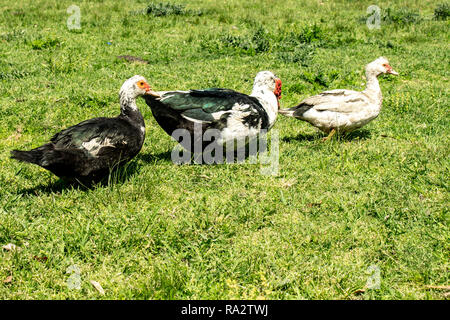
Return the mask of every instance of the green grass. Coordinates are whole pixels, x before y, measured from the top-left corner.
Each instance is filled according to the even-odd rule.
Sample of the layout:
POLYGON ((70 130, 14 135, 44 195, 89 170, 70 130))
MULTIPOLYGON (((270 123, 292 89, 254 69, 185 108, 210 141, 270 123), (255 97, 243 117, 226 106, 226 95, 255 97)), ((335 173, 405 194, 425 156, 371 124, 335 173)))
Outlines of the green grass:
POLYGON ((16 252, 0 250, 0 299, 370 299, 444 299, 446 291, 426 288, 431 285, 449 285, 449 83, 449 22, 443 1, 376 1, 382 12, 382 28, 369 30, 365 24, 366 10, 374 1, 252 1, 230 0, 224 4, 203 0, 164 3, 145 1, 0 1, 0 229, 0 245, 12 243, 22 248, 16 252), (160 129, 143 100, 137 101, 148 125, 144 148, 115 182, 89 190, 69 187, 43 169, 8 159, 11 148, 30 149, 47 141, 53 133, 90 117, 118 115, 118 91, 124 80, 138 73, 146 77, 155 90, 225 87, 249 93, 255 73, 261 70, 273 70, 283 81, 282 107, 291 107, 304 98, 327 89, 345 88, 359 90, 364 87, 364 65, 383 54, 401 76, 380 78, 384 99, 380 117, 352 135, 321 143, 322 134, 305 122, 280 117, 274 128, 280 132, 279 175, 261 175, 259 165, 174 165, 169 158, 175 143, 160 129), (371 264, 380 269, 381 287, 356 294, 355 290, 365 288, 371 264), (78 4, 81 10, 81 30, 67 29, 68 6, 78 4), (81 273, 81 290, 69 289, 67 268, 77 265, 81 273), (149 64, 130 63, 115 58, 120 55, 132 55, 147 60, 149 64), (98 281, 106 292, 102 297, 89 281, 98 281))

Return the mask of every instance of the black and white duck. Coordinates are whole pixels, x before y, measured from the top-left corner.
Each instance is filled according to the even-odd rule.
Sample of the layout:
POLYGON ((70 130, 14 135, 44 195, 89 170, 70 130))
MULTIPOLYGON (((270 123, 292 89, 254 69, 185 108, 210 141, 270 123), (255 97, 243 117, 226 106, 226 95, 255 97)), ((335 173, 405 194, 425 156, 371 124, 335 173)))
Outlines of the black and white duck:
POLYGON ((343 89, 338 89, 324 92, 301 101, 297 106, 287 109, 282 109, 278 112, 289 117, 294 117, 308 122, 329 135, 324 140, 325 141, 332 137, 336 132, 341 133, 348 133, 365 125, 374 119, 379 115, 382 104, 382 95, 378 79, 378 75, 385 74, 399 75, 393 69, 386 58, 381 57, 366 65, 366 73, 367 85, 365 90, 361 92, 343 89))
POLYGON ((200 90, 178 91, 167 91, 151 92, 143 98, 151 108, 154 117, 163 130, 177 140, 186 149, 193 152, 195 144, 201 144, 202 151, 210 142, 201 140, 196 133, 199 127, 203 133, 210 129, 215 129, 217 133, 215 141, 218 145, 223 145, 232 140, 251 139, 258 135, 263 130, 269 130, 275 123, 279 107, 279 101, 281 94, 281 80, 269 71, 260 71, 255 78, 252 93, 248 95, 228 89, 214 88, 200 90), (172 134, 178 129, 184 129, 191 135, 189 144, 172 134))
POLYGON ((11 151, 11 158, 21 161, 36 164, 50 171, 59 177, 71 181, 76 181, 84 183, 98 182, 107 176, 112 169, 126 163, 138 154, 142 147, 145 137, 145 125, 144 120, 136 104, 137 97, 147 94, 151 89, 145 78, 136 74, 131 78, 125 81, 120 90, 119 96, 121 111, 117 117, 112 118, 100 117, 87 120, 56 133, 50 140, 50 142, 29 151, 23 151, 15 150, 11 151))

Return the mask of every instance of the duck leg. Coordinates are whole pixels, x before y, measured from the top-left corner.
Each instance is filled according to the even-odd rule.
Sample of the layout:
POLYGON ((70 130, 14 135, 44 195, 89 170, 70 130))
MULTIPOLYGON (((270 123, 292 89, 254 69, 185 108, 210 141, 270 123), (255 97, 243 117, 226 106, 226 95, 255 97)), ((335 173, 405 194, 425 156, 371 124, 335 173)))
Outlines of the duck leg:
POLYGON ((336 132, 335 128, 333 128, 330 132, 328 136, 322 139, 322 142, 324 142, 331 139, 331 138, 336 132))

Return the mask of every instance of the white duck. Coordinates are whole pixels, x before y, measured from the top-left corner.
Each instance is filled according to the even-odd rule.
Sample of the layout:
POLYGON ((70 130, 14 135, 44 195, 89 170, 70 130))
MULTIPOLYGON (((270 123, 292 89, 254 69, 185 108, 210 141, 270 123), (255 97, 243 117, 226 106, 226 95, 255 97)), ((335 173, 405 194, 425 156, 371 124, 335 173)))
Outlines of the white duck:
POLYGON ((399 75, 392 68, 386 58, 381 57, 366 65, 366 73, 367 85, 365 90, 360 92, 342 89, 338 89, 324 92, 306 99, 296 106, 288 109, 278 110, 281 114, 303 120, 308 122, 329 135, 323 141, 329 140, 337 131, 339 133, 350 132, 363 126, 377 117, 381 109, 382 101, 382 95, 377 76, 381 74, 386 74, 399 75))

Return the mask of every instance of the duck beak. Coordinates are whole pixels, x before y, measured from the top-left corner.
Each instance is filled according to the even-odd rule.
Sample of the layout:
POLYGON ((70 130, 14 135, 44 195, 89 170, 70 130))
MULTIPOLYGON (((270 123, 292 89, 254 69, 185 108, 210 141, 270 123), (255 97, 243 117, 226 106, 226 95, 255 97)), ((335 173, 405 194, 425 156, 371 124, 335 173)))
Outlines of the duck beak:
POLYGON ((154 97, 159 96, 156 92, 155 93, 149 85, 146 85, 145 88, 145 94, 143 95, 147 95, 156 96, 154 97))
POLYGON ((144 89, 146 93, 146 94, 151 91, 151 87, 146 83, 144 85, 144 89))
POLYGON ((146 92, 144 95, 149 96, 151 96, 159 98, 160 96, 157 92, 153 91, 150 87, 148 91, 147 89, 146 92))
POLYGON ((388 73, 393 75, 398 76, 399 74, 399 73, 392 69, 390 69, 388 73))
POLYGON ((394 70, 393 69, 390 65, 387 65, 388 70, 387 71, 388 74, 391 74, 397 76, 400 74, 398 73, 394 70))

